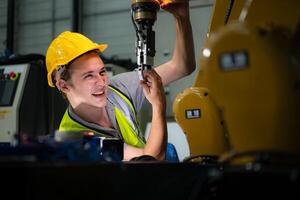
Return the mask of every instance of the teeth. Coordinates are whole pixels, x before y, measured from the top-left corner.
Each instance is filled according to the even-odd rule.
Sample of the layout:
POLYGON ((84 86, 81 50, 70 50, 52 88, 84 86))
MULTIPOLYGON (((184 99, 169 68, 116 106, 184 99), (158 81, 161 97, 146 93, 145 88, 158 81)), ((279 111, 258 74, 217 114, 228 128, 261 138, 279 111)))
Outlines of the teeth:
POLYGON ((100 92, 93 93, 96 95, 101 95, 105 92, 104 91, 100 91, 100 92))

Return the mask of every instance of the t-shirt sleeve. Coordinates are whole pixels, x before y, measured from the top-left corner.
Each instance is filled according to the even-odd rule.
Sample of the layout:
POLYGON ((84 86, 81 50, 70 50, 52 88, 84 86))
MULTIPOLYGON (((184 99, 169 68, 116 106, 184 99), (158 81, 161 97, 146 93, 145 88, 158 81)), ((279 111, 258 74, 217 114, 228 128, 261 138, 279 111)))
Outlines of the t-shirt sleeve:
POLYGON ((130 71, 132 72, 127 72, 116 75, 111 78, 110 77, 109 85, 111 85, 119 90, 128 97, 130 98, 137 112, 139 112, 142 106, 144 98, 143 90, 140 84, 140 81, 138 77, 138 73, 135 71, 130 71))

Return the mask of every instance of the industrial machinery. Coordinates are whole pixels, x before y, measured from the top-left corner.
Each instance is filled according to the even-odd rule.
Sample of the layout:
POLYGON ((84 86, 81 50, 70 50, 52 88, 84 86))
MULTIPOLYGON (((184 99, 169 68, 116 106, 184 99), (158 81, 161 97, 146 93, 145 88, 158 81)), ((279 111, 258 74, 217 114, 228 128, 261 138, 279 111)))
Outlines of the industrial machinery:
POLYGON ((153 25, 156 20, 157 12, 160 7, 158 1, 148 0, 132 0, 131 15, 132 19, 136 32, 136 49, 137 63, 138 67, 137 68, 140 80, 144 80, 143 73, 144 70, 151 69, 154 63, 155 49, 155 33, 152 29, 153 25))
POLYGON ((137 69, 139 76, 140 80, 144 80, 143 71, 147 70, 152 68, 154 63, 154 57, 156 52, 155 49, 155 33, 152 28, 157 18, 157 12, 159 11, 161 3, 179 3, 187 0, 131 0, 131 16, 134 26, 136 33, 136 49, 137 65, 137 69))
POLYGON ((187 135, 191 153, 191 157, 199 157, 214 156, 218 161, 238 164, 258 161, 274 163, 299 163, 300 147, 300 104, 300 55, 299 51, 300 31, 300 14, 298 10, 300 2, 291 0, 270 2, 263 0, 230 0, 225 1, 215 1, 213 13, 207 39, 200 55, 200 69, 193 87, 187 89, 177 96, 173 106, 176 120, 187 135))
POLYGON ((15 139, 15 135, 18 131, 19 109, 24 90, 25 82, 26 82, 29 69, 29 64, 18 64, 20 65, 4 66, 6 65, 0 66, 0 139, 1 143, 13 143, 15 139))
POLYGON ((26 140, 38 140, 38 136, 44 136, 54 132, 56 127, 57 127, 66 105, 65 101, 61 98, 59 93, 51 89, 47 86, 46 73, 43 64, 44 57, 41 55, 29 55, 27 56, 22 56, 0 63, 0 146, 14 146, 19 144, 26 140))

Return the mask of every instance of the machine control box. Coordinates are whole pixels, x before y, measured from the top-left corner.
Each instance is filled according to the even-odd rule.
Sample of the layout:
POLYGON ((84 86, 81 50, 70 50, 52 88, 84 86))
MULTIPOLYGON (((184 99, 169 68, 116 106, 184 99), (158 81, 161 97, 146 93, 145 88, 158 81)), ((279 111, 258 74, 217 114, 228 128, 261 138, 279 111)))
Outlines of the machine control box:
POLYGON ((12 144, 15 138, 15 134, 18 133, 18 125, 19 115, 18 111, 22 99, 24 88, 28 73, 29 69, 29 64, 18 64, 14 65, 4 65, 0 66, 0 144, 12 144))

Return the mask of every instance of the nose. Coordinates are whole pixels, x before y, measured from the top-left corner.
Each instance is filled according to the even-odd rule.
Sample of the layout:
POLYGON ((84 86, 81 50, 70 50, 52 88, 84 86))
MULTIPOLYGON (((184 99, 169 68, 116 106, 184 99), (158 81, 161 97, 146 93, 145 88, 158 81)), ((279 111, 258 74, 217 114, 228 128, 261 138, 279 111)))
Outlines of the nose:
POLYGON ((101 85, 102 86, 107 84, 107 76, 105 75, 98 74, 97 77, 96 81, 96 85, 101 85))

